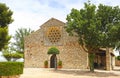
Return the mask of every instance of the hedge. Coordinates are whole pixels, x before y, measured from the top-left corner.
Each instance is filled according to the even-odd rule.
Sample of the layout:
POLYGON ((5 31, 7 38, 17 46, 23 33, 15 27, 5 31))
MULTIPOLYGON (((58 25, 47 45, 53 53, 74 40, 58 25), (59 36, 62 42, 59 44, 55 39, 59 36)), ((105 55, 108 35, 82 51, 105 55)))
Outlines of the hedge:
POLYGON ((47 54, 59 54, 59 50, 55 47, 51 47, 48 51, 47 54))
POLYGON ((0 62, 0 76, 7 76, 18 75, 23 73, 23 62, 0 62))
POLYGON ((3 56, 6 58, 23 58, 23 54, 17 53, 10 53, 12 54, 7 53, 3 53, 3 56))

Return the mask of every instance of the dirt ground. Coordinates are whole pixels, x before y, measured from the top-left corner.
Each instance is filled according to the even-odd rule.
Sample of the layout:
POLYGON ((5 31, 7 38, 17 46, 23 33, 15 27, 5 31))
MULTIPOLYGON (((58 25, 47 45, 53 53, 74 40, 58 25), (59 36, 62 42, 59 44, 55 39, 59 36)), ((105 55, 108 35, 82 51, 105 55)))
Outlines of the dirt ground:
POLYGON ((89 72, 89 70, 82 70, 78 69, 80 70, 76 69, 78 70, 70 69, 62 69, 55 71, 57 70, 51 69, 37 68, 24 68, 24 74, 21 75, 20 78, 120 78, 120 67, 112 71, 99 70, 95 70, 95 72, 93 73, 89 72))

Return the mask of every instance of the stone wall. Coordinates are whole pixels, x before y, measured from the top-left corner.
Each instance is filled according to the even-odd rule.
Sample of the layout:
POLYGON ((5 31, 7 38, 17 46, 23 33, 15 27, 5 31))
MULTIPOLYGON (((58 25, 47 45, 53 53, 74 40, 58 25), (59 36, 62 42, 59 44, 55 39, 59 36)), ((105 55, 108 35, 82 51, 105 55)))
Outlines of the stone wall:
POLYGON ((41 27, 42 28, 38 30, 27 37, 25 39, 25 53, 24 51, 25 59, 25 67, 36 67, 40 68, 44 67, 44 61, 47 60, 49 61, 49 67, 50 65, 50 61, 51 55, 48 55, 47 53, 48 49, 52 46, 56 46, 59 49, 60 53, 61 54, 57 55, 57 60, 62 60, 63 64, 63 68, 70 68, 74 69, 79 68, 83 69, 87 68, 88 64, 88 60, 87 56, 88 56, 86 52, 84 52, 84 51, 81 46, 80 46, 78 42, 78 38, 77 37, 69 36, 69 34, 65 31, 64 26, 65 28, 65 23, 62 22, 58 20, 51 18, 53 19, 51 19, 44 23, 41 27), (55 26, 60 27, 61 37, 61 38, 58 43, 52 44, 47 38, 46 33, 48 29, 51 26, 55 26))
POLYGON ((117 60, 116 58, 115 63, 116 66, 120 66, 120 60, 117 60))

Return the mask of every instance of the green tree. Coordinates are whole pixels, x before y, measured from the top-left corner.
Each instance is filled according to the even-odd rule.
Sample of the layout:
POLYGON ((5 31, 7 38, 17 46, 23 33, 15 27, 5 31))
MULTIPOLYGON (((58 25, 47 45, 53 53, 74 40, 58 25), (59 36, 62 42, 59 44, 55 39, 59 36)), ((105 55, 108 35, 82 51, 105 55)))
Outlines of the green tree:
POLYGON ((96 15, 95 11, 96 7, 95 5, 89 3, 85 3, 85 7, 79 11, 80 10, 72 9, 70 14, 68 15, 67 16, 67 24, 66 28, 67 32, 73 35, 75 34, 73 33, 74 31, 77 35, 79 39, 80 44, 83 48, 85 51, 89 53, 89 60, 91 61, 89 65, 90 65, 90 70, 93 71, 94 71, 94 66, 92 61, 94 60, 94 55, 95 49, 96 51, 99 47, 99 42, 100 44, 99 40, 98 33, 96 25, 96 24, 100 23, 96 20, 96 15))
MULTIPOLYGON (((107 48, 107 49, 115 47, 116 44, 119 40, 120 42, 120 38, 116 37, 118 36, 118 32, 120 32, 120 15, 119 11, 120 13, 119 7, 115 7, 107 6, 101 4, 97 7, 99 8, 97 10, 95 5, 90 3, 90 2, 87 3, 85 3, 85 7, 82 9, 78 10, 76 9, 72 9, 70 14, 68 15, 67 16, 67 22, 66 31, 72 35, 74 35, 78 36, 80 44, 87 53, 88 51, 89 55, 90 71, 94 71, 94 67, 93 62, 95 54, 94 53, 100 48, 107 48)), ((109 51, 108 49, 107 51, 109 51)))
POLYGON ((104 47, 111 47, 109 48, 114 47, 116 46, 120 39, 119 37, 120 33, 119 35, 120 29, 120 9, 117 5, 116 7, 108 6, 101 4, 98 6, 97 15, 96 13, 97 17, 97 21, 98 19, 100 23, 98 26, 101 38, 102 38, 101 41, 102 39, 101 44, 101 46, 104 47))
POLYGON ((5 45, 6 47, 9 43, 10 37, 8 33, 8 25, 13 22, 12 16, 13 12, 8 8, 10 7, 8 7, 4 4, 0 3, 0 52, 4 47, 5 49, 5 45))
POLYGON ((9 44, 9 39, 10 41, 11 36, 8 35, 8 28, 7 27, 1 28, 0 26, 0 51, 4 48, 9 44))
POLYGON ((7 61, 16 61, 17 59, 23 58, 24 55, 23 55, 23 53, 15 52, 12 50, 13 49, 13 46, 10 46, 10 45, 9 46, 5 46, 5 48, 2 51, 3 52, 3 56, 6 58, 7 61), (12 49, 11 48, 12 48, 12 49))
POLYGON ((18 59, 23 58, 23 54, 19 53, 16 53, 4 52, 3 55, 7 60, 7 61, 11 61, 12 57, 14 62, 15 61, 18 59))
MULTIPOLYGON (((111 59, 110 58, 110 51, 108 51, 112 48, 113 50, 115 47, 119 48, 120 42, 120 36, 119 38, 120 34, 120 8, 118 6, 112 7, 113 6, 108 6, 101 4, 98 6, 97 14, 96 14, 97 16, 97 20, 101 21, 100 22, 100 24, 98 26, 100 34, 101 42, 100 40, 101 44, 101 48, 102 47, 106 48, 106 55, 107 59, 111 59)), ((106 63, 107 70, 110 70, 109 65, 111 65, 109 61, 108 63, 106 63)), ((109 60, 106 60, 106 61, 107 62, 109 60)))
POLYGON ((24 37, 28 36, 30 34, 34 31, 29 28, 30 29, 23 28, 19 28, 21 29, 18 29, 13 37, 15 41, 15 43, 14 41, 11 45, 11 50, 17 52, 23 53, 24 51, 24 37))
POLYGON ((8 7, 4 4, 0 3, 0 27, 5 27, 9 25, 9 24, 13 22, 12 16, 13 12, 8 8, 10 7, 8 7))

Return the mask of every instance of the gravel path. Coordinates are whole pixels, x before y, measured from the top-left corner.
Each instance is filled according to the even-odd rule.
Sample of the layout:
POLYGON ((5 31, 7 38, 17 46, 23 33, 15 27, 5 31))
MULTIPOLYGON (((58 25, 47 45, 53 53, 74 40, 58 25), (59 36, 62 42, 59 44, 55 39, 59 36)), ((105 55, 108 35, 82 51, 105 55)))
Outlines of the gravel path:
POLYGON ((119 69, 112 71, 99 70, 95 70, 95 72, 93 73, 89 72, 89 70, 77 70, 63 69, 55 71, 54 69, 50 69, 38 68, 25 68, 24 70, 24 74, 21 75, 20 78, 120 78, 120 69, 119 69))

